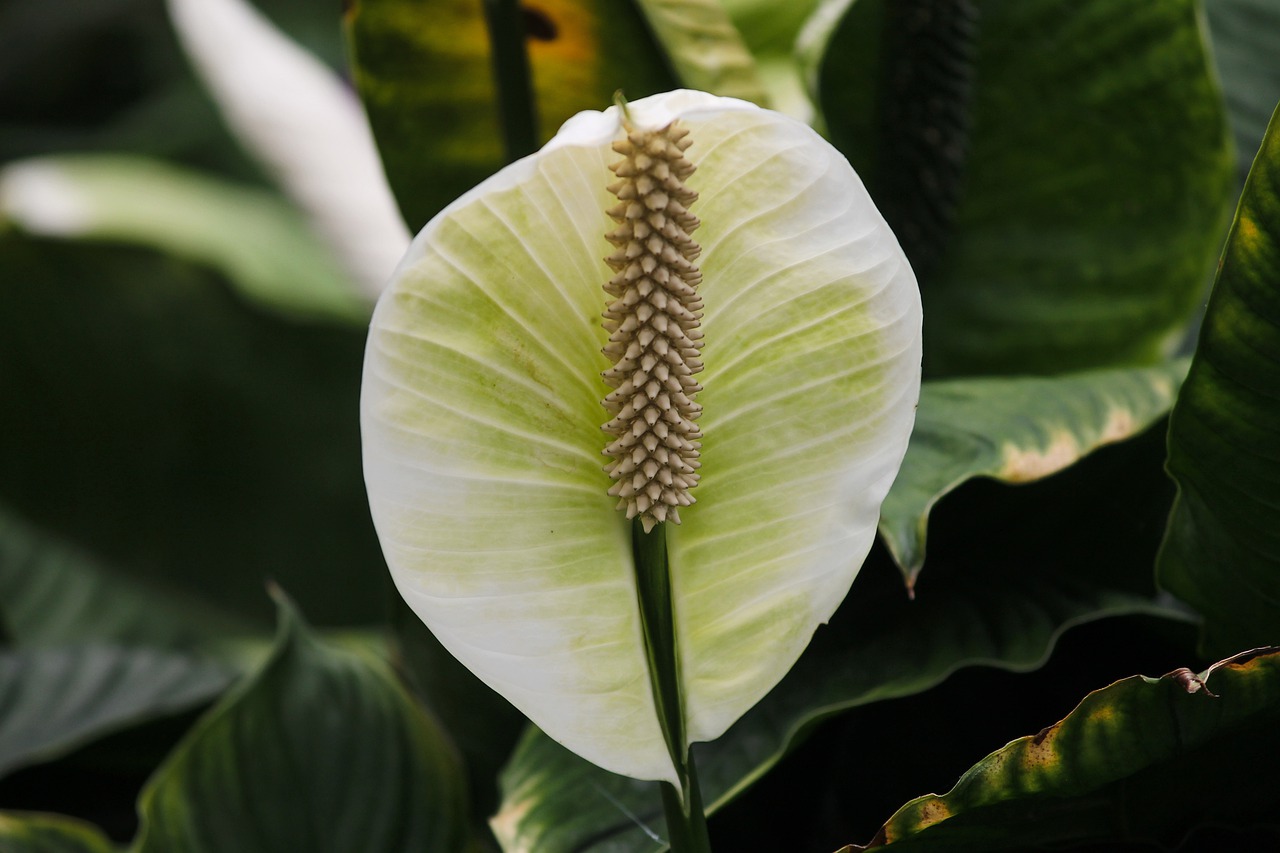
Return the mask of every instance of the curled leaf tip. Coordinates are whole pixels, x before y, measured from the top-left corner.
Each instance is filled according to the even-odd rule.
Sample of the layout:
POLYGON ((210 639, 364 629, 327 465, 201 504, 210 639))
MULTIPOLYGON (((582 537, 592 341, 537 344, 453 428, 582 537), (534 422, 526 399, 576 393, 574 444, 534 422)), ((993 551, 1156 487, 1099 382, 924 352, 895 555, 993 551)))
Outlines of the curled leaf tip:
POLYGON ((616 274, 604 287, 611 300, 605 312, 604 327, 611 337, 602 351, 614 366, 601 375, 613 390, 602 402, 611 419, 601 428, 614 437, 603 452, 613 460, 604 468, 615 482, 607 493, 619 498, 618 510, 625 509, 629 519, 639 516, 646 533, 661 521, 679 522, 678 508, 695 502, 689 491, 697 484, 702 433, 696 424, 702 409, 693 399, 701 387, 692 377, 704 368, 698 354, 703 345, 700 325, 702 302, 696 291, 702 275, 693 262, 702 251, 689 235, 701 223, 688 209, 698 197, 684 182, 696 169, 684 155, 691 143, 687 130, 674 122, 656 130, 631 130, 611 147, 624 158, 609 168, 620 178, 608 188, 620 202, 607 212, 619 225, 605 236, 617 250, 604 260, 616 274))

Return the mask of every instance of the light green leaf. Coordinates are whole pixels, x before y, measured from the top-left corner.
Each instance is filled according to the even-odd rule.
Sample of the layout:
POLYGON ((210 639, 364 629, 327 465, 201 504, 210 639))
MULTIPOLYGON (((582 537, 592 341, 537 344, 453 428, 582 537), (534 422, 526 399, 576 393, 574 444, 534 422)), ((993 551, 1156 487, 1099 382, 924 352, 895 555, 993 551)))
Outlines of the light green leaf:
POLYGON ((795 43, 804 23, 818 5, 818 0, 792 0, 782 5, 771 0, 723 0, 724 7, 756 60, 758 75, 767 92, 768 106, 809 123, 813 117, 813 106, 805 89, 801 65, 795 53, 795 43))
POLYGON ((465 788, 451 747, 434 723, 410 699, 381 661, 323 645, 311 637, 291 605, 280 599, 280 631, 275 650, 260 672, 231 693, 195 727, 146 786, 138 803, 142 826, 133 849, 139 853, 212 853, 248 853, 284 851, 462 851, 466 844, 465 788))
MULTIPOLYGON (((658 727, 640 627, 628 521, 616 508, 602 464, 607 335, 600 324, 606 268, 611 142, 619 135, 619 111, 579 115, 543 152, 516 163, 459 200, 422 232, 374 314, 361 396, 365 470, 375 524, 400 592, 454 655, 556 738, 606 767, 644 778, 672 778, 672 767, 658 727)), ((679 527, 666 524, 686 725, 691 740, 712 740, 777 682, 842 599, 873 539, 880 504, 901 459, 918 394, 918 292, 901 252, 844 161, 806 126, 741 102, 681 91, 629 105, 637 127, 661 127, 678 116, 691 133, 703 278, 705 357, 700 483, 679 527)))
POLYGON ((925 544, 929 514, 936 502, 964 482, 975 477, 989 477, 1011 483, 1030 482, 1059 472, 1099 446, 1121 441, 1143 431, 1169 410, 1187 368, 1185 360, 1153 368, 1100 371, 1049 378, 992 378, 924 382, 915 428, 899 475, 882 506, 879 530, 912 587, 925 561, 925 544))
POLYGON ((1184 832, 1202 823, 1249 826, 1275 823, 1275 796, 1280 787, 1280 765, 1262 758, 1280 751, 1280 654, 1272 650, 1244 662, 1223 661, 1198 676, 1183 668, 1160 678, 1133 676, 1091 693, 1065 719, 996 751, 969 770, 947 794, 925 796, 907 803, 887 822, 867 849, 974 852, 1024 850, 1051 842, 1056 846, 1111 841, 1117 837, 1117 819, 1123 814, 1123 838, 1176 846, 1184 832))
POLYGON ((358 292, 326 247, 312 235, 302 217, 278 197, 262 190, 234 185, 148 159, 123 155, 63 155, 9 163, 0 170, 0 214, 30 234, 68 239, 89 239, 141 245, 215 268, 252 300, 288 314, 366 322, 369 299, 358 292))
POLYGON ((757 75, 754 61, 720 0, 635 0, 684 86, 724 96, 744 99, 766 106, 766 96, 757 75))
POLYGON ((245 633, 249 627, 192 597, 160 589, 113 570, 85 552, 62 543, 0 509, 0 615, 12 639, 20 645, 62 645, 91 641, 105 641, 127 645, 152 645, 169 649, 190 648, 245 633))
POLYGON ((1200 297, 1218 248, 1231 193, 1232 147, 1197 0, 1082 0, 955 0, 945 3, 830 0, 805 34, 818 100, 833 142, 848 155, 905 247, 920 278, 929 330, 925 340, 925 375, 1048 373, 1156 363, 1172 354, 1200 297))
POLYGON ((0 774, 68 751, 97 737, 138 723, 184 711, 214 698, 232 679, 228 669, 203 657, 154 649, 105 645, 88 645, 57 648, 30 648, 0 652, 0 774))
POLYGON ((1280 118, 1274 117, 1248 179, 1224 253, 1188 377, 1171 415, 1168 468, 1179 489, 1157 568, 1159 582, 1205 615, 1204 644, 1216 651, 1270 641, 1280 634, 1280 454, 1280 263, 1280 118))
POLYGON ((111 853, 114 849, 112 844, 97 828, 75 819, 58 815, 7 811, 0 813, 0 848, 7 853, 111 853))
MULTIPOLYGON (((504 165, 489 45, 481 3, 476 0, 435 0, 428 6, 417 0, 352 0, 345 17, 355 68, 355 79, 370 119, 386 171, 406 221, 416 231, 443 207, 504 165)), ((527 44, 541 139, 549 140, 564 121, 580 111, 608 103, 620 88, 632 99, 674 87, 677 83, 633 0, 594 0, 588 3, 565 0, 544 0, 523 8, 529 31, 527 44)))

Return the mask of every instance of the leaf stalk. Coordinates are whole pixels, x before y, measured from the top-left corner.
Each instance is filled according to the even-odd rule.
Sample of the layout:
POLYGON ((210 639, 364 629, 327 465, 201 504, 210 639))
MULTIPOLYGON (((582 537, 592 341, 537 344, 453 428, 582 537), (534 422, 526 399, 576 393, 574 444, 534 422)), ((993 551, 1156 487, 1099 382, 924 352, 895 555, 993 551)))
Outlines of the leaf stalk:
POLYGON ((490 39, 492 64, 498 100, 499 117, 506 160, 509 164, 538 150, 537 117, 531 79, 524 15, 518 0, 484 0, 483 6, 490 39))

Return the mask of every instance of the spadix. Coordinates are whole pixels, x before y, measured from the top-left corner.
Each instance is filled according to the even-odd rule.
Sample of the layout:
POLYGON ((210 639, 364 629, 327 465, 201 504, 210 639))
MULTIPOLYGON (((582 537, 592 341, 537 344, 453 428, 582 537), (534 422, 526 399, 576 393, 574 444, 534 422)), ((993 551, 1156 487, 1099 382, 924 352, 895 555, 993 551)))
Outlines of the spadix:
POLYGON ((666 527, 684 727, 691 741, 714 739, 779 681, 847 592, 875 535, 879 506, 903 458, 919 392, 921 312, 915 280, 897 243, 846 160, 807 126, 744 102, 683 90, 572 118, 543 150, 508 167, 459 199, 422 229, 378 304, 369 336, 361 404, 365 470, 372 512, 391 572, 403 596, 449 650, 551 736, 606 769, 645 779, 678 780, 655 707, 639 612, 627 511, 666 527), (638 168, 635 145, 656 136, 681 149, 666 165, 697 199, 695 221, 677 190, 638 184, 637 175, 662 184, 664 170, 638 168), (628 248, 665 229, 666 218, 627 215, 626 206, 657 192, 651 205, 680 226, 647 253, 669 263, 668 273, 629 272, 628 248), (628 291, 685 267, 672 289, 697 288, 689 301, 628 291), (621 451, 617 440, 636 432, 657 437, 648 453, 621 451), (663 437, 676 431, 698 452, 658 454, 663 437), (681 248, 696 222, 701 253, 681 248), (633 394, 639 369, 654 393, 633 394), (680 368, 667 353, 686 348, 680 368), (677 520, 655 506, 679 507, 677 520), (635 363, 618 371, 632 349, 635 363))

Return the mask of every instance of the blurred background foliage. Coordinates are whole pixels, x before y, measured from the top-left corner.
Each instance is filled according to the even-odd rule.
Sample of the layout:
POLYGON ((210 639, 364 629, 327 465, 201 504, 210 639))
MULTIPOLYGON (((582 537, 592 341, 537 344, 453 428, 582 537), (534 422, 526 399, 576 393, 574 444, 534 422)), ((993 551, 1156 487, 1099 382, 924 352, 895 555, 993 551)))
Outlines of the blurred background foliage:
MULTIPOLYGON (((888 546, 877 545, 846 603, 781 686, 699 757, 717 848, 831 851, 855 841, 990 851, 1051 844, 1072 849, 1267 849, 1279 845, 1280 782, 1253 759, 1280 750, 1274 654, 1235 664, 1208 686, 1254 697, 1239 718, 1177 703, 1213 701, 1176 680, 1124 681, 1090 700, 1120 721, 1107 742, 1085 715, 1064 720, 1062 737, 1082 759, 1038 784, 990 777, 1001 748, 1028 751, 1089 692, 1138 673, 1155 676, 1280 641, 1275 513, 1276 379, 1234 340, 1240 313, 1264 305, 1247 343, 1278 361, 1277 256, 1241 243, 1235 283, 1220 287, 1216 348, 1191 365, 1188 423, 1244 378, 1264 390, 1208 431, 1189 428, 1171 440, 1201 503, 1180 507, 1171 551, 1158 557, 1176 488, 1165 474, 1167 413, 1183 384, 1207 293, 1233 208, 1280 94, 1280 4, 1274 0, 855 2, 551 0, 526 5, 528 40, 543 139, 572 113, 683 84, 767 102, 820 126, 856 165, 911 253, 926 302, 926 385, 914 448, 881 522, 888 546), (1194 551, 1208 536, 1246 542, 1253 587, 1240 589, 1230 567, 1194 551), (1146 720, 1173 713, 1204 736, 1194 742, 1152 732, 1146 720), (1177 803, 1125 828, 1124 785, 1143 803, 1177 803), (1203 522, 1223 507, 1247 512, 1246 530, 1203 522), (938 809, 961 815, 954 836, 927 835, 938 809), (1128 764, 1102 745, 1154 743, 1128 764), (1245 503, 1231 489, 1243 470, 1260 472, 1245 503), (948 787, 973 768, 946 801, 907 801, 948 787)), ((377 814, 381 849, 653 850, 654 790, 588 766, 536 732, 446 655, 392 592, 364 502, 356 412, 367 300, 342 291, 344 275, 269 171, 239 140, 183 53, 161 0, 0 0, 0 166, 47 155, 112 153, 153 169, 112 191, 135 202, 198 197, 223 246, 194 245, 180 222, 69 241, 0 219, 0 811, 0 850, 105 850, 136 837, 141 850, 349 849, 361 815, 377 814), (262 817, 301 791, 321 816, 301 835, 272 836, 262 817), (198 826, 213 797, 230 792, 269 806, 223 803, 225 826, 198 826), (363 754, 409 758, 393 783, 363 754), (256 248, 250 232, 277 235, 256 248)), ((398 205, 413 229, 503 163, 480 3, 461 0, 255 0, 256 7, 362 95, 398 205)), ((1277 230, 1275 154, 1254 206, 1263 232, 1277 230)))

